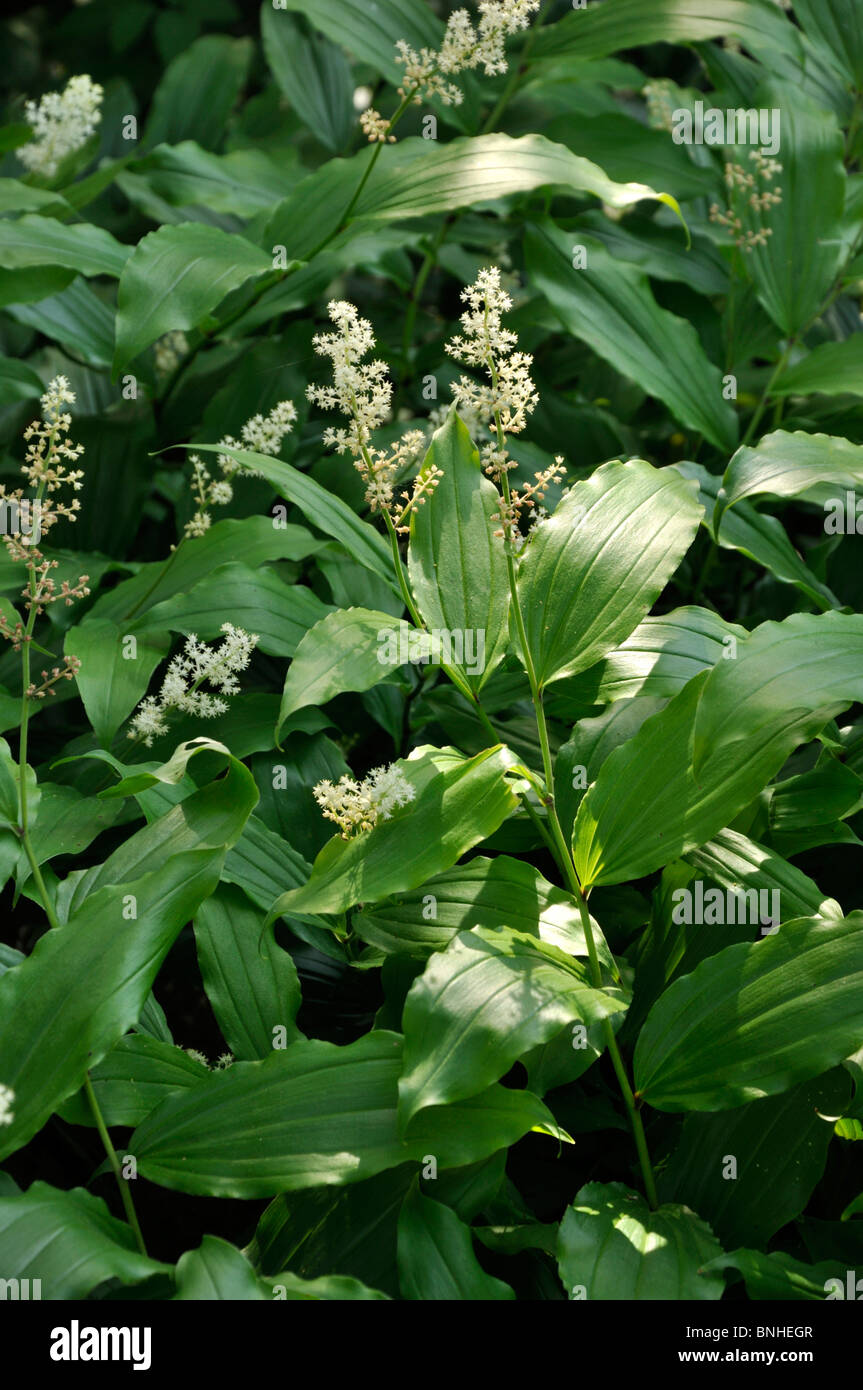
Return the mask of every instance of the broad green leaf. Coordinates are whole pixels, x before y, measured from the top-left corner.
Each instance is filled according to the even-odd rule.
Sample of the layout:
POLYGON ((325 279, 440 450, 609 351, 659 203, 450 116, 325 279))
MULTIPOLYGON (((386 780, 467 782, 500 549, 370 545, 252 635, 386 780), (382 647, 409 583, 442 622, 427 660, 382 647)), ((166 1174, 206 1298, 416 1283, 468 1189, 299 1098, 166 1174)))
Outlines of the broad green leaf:
POLYGON ((685 43, 730 37, 735 38, 771 71, 779 72, 830 107, 837 88, 834 66, 801 33, 771 0, 655 0, 647 7, 639 0, 604 0, 602 5, 589 5, 563 17, 537 34, 532 59, 558 61, 565 57, 594 58, 655 43, 685 43))
MULTIPOLYGON (((36 330, 65 349, 70 349, 88 365, 99 368, 109 366, 112 360, 114 348, 114 314, 111 307, 95 294, 84 277, 73 278, 73 272, 46 268, 8 272, 15 277, 18 293, 13 296, 15 302, 8 304, 6 311, 14 320, 36 330)), ((2 302, 2 272, 0 272, 0 302, 2 302)))
POLYGON ((259 1279, 245 1255, 227 1241, 211 1235, 205 1235, 199 1248, 183 1253, 176 1266, 176 1300, 211 1301, 264 1301, 271 1296, 265 1282, 259 1279))
MULTIPOLYGON (((571 895, 549 883, 530 863, 504 855, 491 858, 479 856, 426 880, 412 892, 400 895, 393 901, 367 907, 352 916, 352 928, 364 941, 388 953, 404 952, 422 957, 446 947, 456 934, 477 927, 510 927, 518 932, 532 935, 568 954, 581 957, 588 954, 579 910, 571 895)), ((612 970, 613 960, 601 932, 593 923, 599 958, 612 970)))
POLYGON ((721 1255, 710 1262, 709 1273, 733 1270, 739 1272, 745 1283, 748 1298, 755 1301, 792 1301, 825 1300, 833 1289, 833 1297, 845 1297, 844 1292, 836 1293, 846 1287, 846 1271, 840 1262, 828 1262, 818 1265, 808 1265, 781 1251, 766 1254, 753 1249, 741 1248, 730 1253, 721 1255))
MULTIPOLYGON (((382 147, 373 170, 352 211, 353 224, 368 231, 369 223, 409 219, 459 209, 548 186, 559 186, 571 193, 592 193, 610 206, 627 207, 645 199, 660 199, 679 212, 674 198, 639 183, 618 184, 593 163, 535 133, 514 139, 506 134, 486 134, 453 140, 444 144, 413 137, 382 147)), ((288 258, 305 259, 342 229, 345 212, 372 156, 367 148, 348 160, 332 161, 298 184, 292 195, 276 208, 263 237, 264 245, 284 245, 288 258)))
MULTIPOLYGON (((341 151, 349 140, 355 119, 352 103, 353 82, 350 68, 341 48, 314 34, 307 37, 294 18, 283 10, 274 9, 271 3, 263 3, 261 10, 261 38, 266 60, 281 91, 288 99, 299 117, 321 143, 332 151, 341 151)), ((338 45, 345 44, 344 33, 338 33, 338 45)))
POLYGON ((185 140, 194 140, 205 148, 213 148, 221 141, 227 119, 244 84, 253 54, 253 44, 249 38, 236 39, 223 35, 207 35, 196 39, 169 64, 156 90, 143 138, 147 148, 163 143, 173 145, 185 140))
POLYGON ((37 212, 52 209, 51 215, 69 214, 71 210, 62 194, 32 186, 13 178, 2 177, 0 181, 0 214, 4 215, 11 212, 37 212))
POLYGON ((714 531, 719 536, 722 532, 727 511, 744 499, 767 495, 784 498, 803 497, 825 506, 830 499, 844 505, 844 492, 863 485, 863 447, 840 437, 779 430, 763 437, 755 447, 743 447, 734 454, 725 473, 714 516, 714 531))
MULTIPOLYGON (((843 138, 836 117, 799 90, 770 82, 759 88, 752 99, 757 108, 781 111, 781 170, 768 185, 781 191, 781 202, 761 213, 744 216, 744 226, 767 227, 772 232, 763 244, 754 245, 745 260, 761 304, 785 335, 799 334, 818 315, 840 268, 843 250, 839 232, 845 197, 845 173, 843 165, 843 138)), ((747 207, 748 189, 732 198, 733 210, 747 207)))
POLYGON ((441 1167, 456 1166, 484 1157, 543 1123, 548 1133, 556 1132, 549 1112, 529 1093, 504 1091, 499 1086, 463 1104, 429 1112, 404 1141, 399 1137, 396 1112, 402 1041, 397 1034, 375 1031, 344 1047, 321 1041, 300 1041, 260 1062, 238 1062, 183 1096, 172 1096, 150 1115, 128 1142, 143 1177, 184 1192, 250 1198, 310 1187, 355 1182, 433 1151, 441 1167))
POLYGON ((764 846, 731 829, 723 829, 708 842, 686 853, 687 861, 724 888, 749 888, 777 890, 780 896, 781 920, 804 916, 842 918, 841 906, 833 899, 825 896, 813 880, 770 848, 764 846))
POLYGON ((166 863, 128 883, 116 883, 92 894, 66 925, 44 934, 24 963, 0 977, 0 1078, 14 1093, 14 1120, 0 1130, 0 1158, 17 1150, 35 1134, 61 1102, 81 1086, 88 1068, 95 1065, 137 1019, 164 957, 184 924, 217 883, 221 857, 219 849, 174 854, 166 863))
POLYGON ((144 620, 136 622, 136 630, 146 633, 167 630, 195 634, 204 641, 221 639, 226 613, 235 625, 258 635, 258 648, 270 655, 281 657, 293 656, 302 638, 330 610, 307 586, 289 585, 274 570, 264 567, 253 569, 242 562, 231 562, 216 568, 199 581, 187 592, 173 596, 149 609, 144 620))
POLYGON ((723 480, 696 463, 685 461, 675 465, 684 477, 697 480, 699 488, 699 497, 705 512, 702 524, 721 548, 737 550, 768 570, 782 582, 793 583, 822 610, 841 606, 840 602, 828 587, 809 568, 793 546, 781 522, 775 516, 760 512, 743 501, 723 513, 721 528, 717 537, 713 531, 713 517, 723 480))
POLYGON ((301 559, 315 550, 317 543, 311 532, 300 526, 288 525, 285 529, 273 527, 271 517, 254 516, 242 519, 228 519, 217 522, 202 536, 183 543, 168 568, 162 560, 145 565, 132 577, 98 598, 87 618, 107 618, 124 626, 154 606, 178 593, 188 591, 220 566, 236 561, 239 553, 245 566, 254 568, 268 561, 284 559, 301 559))
POLYGON ((817 393, 828 395, 854 394, 858 396, 863 395, 863 334, 853 332, 850 337, 838 342, 821 343, 799 361, 785 369, 771 390, 773 396, 801 396, 817 393))
POLYGON ((666 1198, 687 1204, 707 1220, 725 1247, 733 1248, 744 1240, 763 1247, 779 1229, 802 1213, 824 1170, 833 1127, 821 1115, 839 1113, 849 1094, 849 1078, 841 1069, 837 1069, 777 1096, 753 1102, 730 1113, 689 1115, 661 1179, 661 1194, 666 1198))
POLYGON ((145 694, 154 670, 167 653, 169 641, 164 632, 154 631, 146 635, 128 634, 109 620, 84 621, 67 632, 64 645, 65 654, 78 657, 82 663, 75 682, 98 743, 108 748, 119 728, 145 694))
POLYGON ((737 655, 694 677, 663 711, 648 719, 631 741, 610 755, 580 806, 572 835, 576 869, 583 884, 618 883, 645 875, 711 839, 739 813, 777 773, 794 746, 813 737, 827 721, 863 695, 863 618, 831 612, 820 615, 796 614, 781 623, 765 623, 737 646, 737 655))
POLYGON ((409 1300, 497 1301, 514 1300, 515 1294, 509 1285, 487 1274, 482 1268, 473 1249, 470 1230, 450 1208, 423 1195, 416 1180, 404 1201, 398 1222, 398 1257, 400 1284, 403 1297, 409 1300))
POLYGON ((718 186, 717 170, 713 167, 699 167, 690 159, 686 150, 669 139, 667 131, 654 129, 629 115, 604 112, 597 116, 580 115, 575 121, 570 114, 555 118, 544 129, 548 138, 566 146, 578 156, 590 159, 612 178, 625 182, 635 178, 669 190, 680 201, 701 196, 715 196, 718 186))
POLYGON ((33 214, 16 220, 0 220, 0 267, 9 270, 32 266, 60 266, 87 276, 107 275, 116 278, 120 277, 130 253, 130 248, 119 243, 110 233, 99 227, 87 223, 67 224, 33 214))
POLYGON ((167 331, 194 328, 231 292, 250 278, 272 270, 272 258, 243 237, 197 223, 185 223, 178 226, 164 226, 142 238, 126 264, 119 281, 114 370, 115 375, 167 331))
POLYGON ((414 48, 439 49, 445 28, 439 18, 423 0, 376 0, 371 8, 359 0, 286 0, 285 9, 300 12, 322 33, 398 85, 405 71, 396 62, 396 41, 402 37, 414 48))
POLYGON ((517 806, 517 796, 506 776, 513 764, 509 752, 499 744, 469 759, 448 750, 417 749, 408 759, 395 764, 415 790, 415 799, 367 832, 345 839, 334 835, 317 857, 307 884, 284 893, 271 908, 270 918, 283 914, 341 912, 360 902, 374 902, 389 894, 416 888, 432 875, 450 867, 467 850, 493 832, 517 806))
POLYGON ((285 889, 285 883, 298 887, 306 882, 311 868, 307 861, 284 840, 255 816, 251 816, 240 838, 227 854, 222 877, 224 881, 237 884, 257 906, 268 912, 275 900, 285 889))
MULTIPOLYGON (((90 1079, 106 1125, 136 1126, 168 1095, 195 1086, 207 1077, 207 1069, 181 1048, 143 1033, 128 1033, 90 1070, 90 1079)), ((69 1123, 93 1127, 96 1121, 84 1091, 75 1094, 63 1103, 58 1112, 69 1123)))
POLYGON ((112 1217, 104 1201, 79 1187, 65 1192, 37 1180, 24 1194, 0 1198, 0 1265, 6 1278, 41 1282, 40 1295, 29 1296, 58 1301, 83 1299, 101 1284, 117 1279, 122 1285, 133 1285, 158 1274, 169 1274, 171 1268, 138 1252, 130 1226, 112 1217))
POLYGON ((828 1070, 860 1046, 863 1029, 863 914, 855 913, 844 919, 800 919, 783 924, 778 933, 756 942, 731 945, 670 986, 653 1007, 639 1035, 634 1062, 635 1084, 642 1099, 661 1110, 724 1110, 777 1093, 828 1070))
POLYGON ((161 145, 131 166, 130 172, 158 197, 180 209, 201 205, 211 212, 232 214, 247 219, 271 207, 288 193, 296 177, 263 150, 244 149, 218 155, 203 149, 194 140, 185 140, 175 145, 161 145))
POLYGON ((808 35, 821 40, 837 59, 856 89, 863 87, 863 42, 855 0, 795 0, 794 13, 808 35))
POLYGON ((721 1255, 721 1249, 708 1226, 686 1207, 669 1203, 652 1212, 643 1198, 620 1183, 590 1183, 580 1190, 560 1223, 557 1255, 560 1278, 571 1299, 614 1301, 650 1300, 657 1301, 717 1300, 722 1296, 724 1281, 719 1273, 705 1273, 704 1266, 721 1255))
POLYGON ((262 916, 238 888, 223 885, 200 906, 194 918, 195 939, 204 987, 220 1028, 231 1051, 242 1061, 268 1057, 275 1046, 283 1047, 302 1036, 294 1021, 302 998, 294 959, 271 938, 262 947, 262 916))
POLYGON ((20 401, 37 399, 44 392, 44 385, 41 379, 29 364, 5 356, 0 359, 0 408, 5 408, 20 401))
POLYGON ((519 573, 518 586, 528 646, 539 687, 590 668, 629 635, 655 602, 694 537, 701 513, 694 488, 672 469, 659 470, 639 459, 605 464, 566 493, 552 516, 536 530, 525 550, 519 573))
POLYGON ((308 705, 321 705, 345 691, 364 691, 390 676, 409 659, 411 651, 418 655, 429 650, 428 640, 407 622, 384 613, 351 607, 332 612, 309 629, 300 641, 285 680, 276 735, 278 739, 284 723, 291 714, 308 705))
POLYGON ((586 966, 557 947, 507 927, 475 929, 458 933, 444 950, 433 955, 408 992, 403 1015, 405 1042, 404 1072, 399 1084, 399 1115, 403 1129, 421 1108, 467 1098, 502 1077, 513 1063, 532 1048, 551 1039, 570 1023, 590 1024, 626 1008, 619 998, 590 986, 586 966))
POLYGON ((597 240, 563 231, 548 220, 530 226, 524 239, 528 278, 547 299, 566 330, 589 345, 595 353, 651 395, 664 402, 681 425, 699 433, 723 452, 731 452, 737 440, 737 422, 733 406, 723 398, 721 369, 708 359, 694 325, 658 305, 645 275, 630 264, 621 263, 597 240), (573 268, 573 254, 576 244, 585 248, 587 260, 583 268, 573 268))
MULTIPOLYGON (((40 796, 38 810, 30 832, 31 846, 38 865, 59 856, 67 854, 81 854, 102 832, 110 827, 116 818, 117 811, 95 797, 83 795, 74 787, 42 782, 40 786, 40 796)), ((21 846, 15 869, 16 878, 19 888, 30 878, 31 866, 25 850, 21 846)))
POLYGON ((746 629, 726 621, 715 611, 688 604, 661 616, 647 616, 631 634, 597 664, 551 693, 550 704, 558 697, 562 714, 576 702, 585 707, 595 704, 625 701, 638 697, 657 699, 669 698, 679 693, 688 681, 736 651, 736 642, 747 637, 746 629))
MULTIPOLYGON (((13 830, 20 825, 20 762, 12 757, 9 745, 5 739, 0 739, 0 828, 13 830)), ((35 819, 41 793, 32 767, 27 763, 25 775, 27 805, 29 809, 30 817, 35 819)))
POLYGON ((313 525, 342 543, 354 559, 386 581, 397 592, 397 584, 393 574, 391 554, 384 541, 374 528, 357 516, 341 498, 328 491, 306 474, 280 460, 249 450, 236 449, 222 445, 207 445, 195 444, 194 451, 225 453, 238 462, 258 472, 270 482, 280 495, 296 505, 313 525))
POLYGON ((583 718, 578 721, 569 740, 559 748, 554 760, 554 784, 555 804, 561 827, 567 839, 571 839, 574 818, 589 785, 593 783, 606 759, 615 748, 627 742, 636 733, 643 723, 663 706, 663 700, 649 697, 637 697, 612 702, 596 718, 583 718))
POLYGON ((504 656, 508 641, 507 622, 509 591, 503 542, 493 534, 499 522, 498 491, 483 473, 478 453, 463 422, 453 408, 443 426, 434 435, 419 478, 434 466, 443 472, 435 488, 411 516, 408 567, 413 595, 428 629, 449 634, 451 641, 461 639, 450 662, 472 688, 478 692, 504 656))
POLYGON ((373 1301, 388 1300, 389 1296, 348 1276, 338 1275, 329 1275, 315 1279, 304 1279, 289 1271, 284 1271, 267 1281, 272 1291, 271 1295, 275 1300, 283 1299, 289 1301, 373 1301))

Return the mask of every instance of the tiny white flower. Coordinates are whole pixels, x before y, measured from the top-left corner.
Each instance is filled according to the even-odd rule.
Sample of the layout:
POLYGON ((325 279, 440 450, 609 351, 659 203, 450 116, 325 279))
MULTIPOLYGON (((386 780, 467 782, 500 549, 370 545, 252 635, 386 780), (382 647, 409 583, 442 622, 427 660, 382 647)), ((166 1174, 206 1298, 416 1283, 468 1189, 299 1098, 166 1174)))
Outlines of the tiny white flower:
POLYGON ((415 799, 415 789, 395 765, 373 769, 363 781, 359 782, 345 775, 336 784, 324 779, 313 788, 313 794, 325 817, 338 825, 343 839, 350 838, 352 833, 370 830, 380 820, 389 820, 394 810, 401 808, 415 799))
POLYGON ((12 1088, 4 1084, 0 1084, 0 1125, 7 1125, 12 1123, 14 1119, 14 1113, 12 1107, 15 1100, 15 1093, 12 1088))

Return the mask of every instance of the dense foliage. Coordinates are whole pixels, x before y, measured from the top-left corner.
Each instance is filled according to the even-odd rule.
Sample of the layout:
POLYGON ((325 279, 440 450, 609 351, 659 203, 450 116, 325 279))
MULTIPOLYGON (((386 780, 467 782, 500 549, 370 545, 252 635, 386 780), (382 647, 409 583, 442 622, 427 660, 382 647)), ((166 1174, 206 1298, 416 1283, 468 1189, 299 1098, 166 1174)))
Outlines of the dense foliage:
POLYGON ((39 1281, 43 1299, 815 1299, 856 1297, 863 1249, 863 917, 857 857, 863 820, 863 504, 863 43, 854 0, 589 0, 490 0, 471 8, 422 0, 93 1, 19 12, 4 21, 6 107, 0 175, 0 730, 0 1280, 39 1281))

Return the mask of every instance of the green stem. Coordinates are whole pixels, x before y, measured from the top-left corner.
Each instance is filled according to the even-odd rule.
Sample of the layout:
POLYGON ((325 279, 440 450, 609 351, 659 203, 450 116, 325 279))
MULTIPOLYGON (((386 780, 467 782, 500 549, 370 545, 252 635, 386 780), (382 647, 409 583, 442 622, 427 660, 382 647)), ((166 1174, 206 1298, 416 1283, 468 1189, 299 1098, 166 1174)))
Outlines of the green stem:
POLYGON ((140 1253, 146 1257, 147 1251, 137 1216, 128 1182, 123 1178, 120 1162, 109 1134, 88 1073, 85 1078, 84 1087, 106 1155, 115 1177, 128 1222, 133 1232, 140 1253))
POLYGON ((174 561, 186 537, 182 537, 178 543, 171 552, 166 562, 163 564, 153 582, 138 601, 124 617, 123 622, 129 621, 142 607, 149 599, 161 583, 174 561))
POLYGON ((784 370, 791 352, 796 341, 796 337, 792 336, 789 340, 777 363, 771 376, 767 383, 739 447, 745 447, 751 440, 763 415, 775 383, 784 370))

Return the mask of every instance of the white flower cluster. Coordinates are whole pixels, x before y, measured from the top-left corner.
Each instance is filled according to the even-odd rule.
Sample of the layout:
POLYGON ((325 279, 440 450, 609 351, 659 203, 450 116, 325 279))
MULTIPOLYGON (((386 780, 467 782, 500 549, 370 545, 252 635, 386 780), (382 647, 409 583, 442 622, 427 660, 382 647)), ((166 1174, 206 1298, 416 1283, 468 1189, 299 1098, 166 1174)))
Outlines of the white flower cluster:
POLYGON ((366 500, 373 511, 387 512, 400 528, 410 508, 421 504, 426 493, 433 489, 440 475, 438 470, 430 468, 411 494, 402 494, 404 506, 394 505, 394 486, 398 474, 409 467, 425 449, 426 439, 422 430, 407 431, 389 450, 376 449, 372 444, 373 432, 387 419, 391 408, 392 388, 386 364, 378 359, 364 364, 361 359, 376 345, 371 324, 360 317, 355 306, 346 301, 331 301, 328 306, 329 317, 336 326, 336 332, 316 334, 313 341, 317 353, 332 359, 333 385, 307 387, 307 398, 322 409, 338 410, 348 419, 348 428, 326 428, 323 437, 324 443, 342 453, 349 452, 366 485, 366 500))
POLYGON ((184 332, 176 330, 169 332, 157 341, 154 347, 154 363, 156 371, 159 375, 167 375, 176 369, 182 357, 185 357, 189 350, 188 340, 184 332))
POLYGON ((25 118, 32 129, 36 139, 18 148, 17 154, 22 163, 32 172, 49 178, 55 175, 63 159, 69 154, 81 148, 97 127, 101 119, 100 108, 104 89, 84 74, 71 78, 62 92, 47 93, 39 103, 28 101, 25 105, 25 118))
POLYGON ((396 765, 374 769, 360 782, 344 775, 336 785, 325 779, 314 787, 313 794, 325 817, 338 825, 343 839, 349 838, 351 833, 370 830, 378 821, 391 819, 393 811, 410 803, 415 797, 415 790, 396 765))
POLYGON ((143 740, 146 746, 152 746, 153 738, 168 732, 167 716, 172 712, 184 712, 203 718, 213 718, 227 711, 228 706, 225 700, 199 688, 205 683, 225 695, 234 695, 240 691, 237 673, 247 667, 259 638, 227 622, 220 627, 225 636, 219 648, 210 648, 193 634, 188 635, 182 652, 178 653, 170 663, 158 696, 148 696, 141 703, 132 719, 128 736, 143 740))
POLYGON ((476 28, 467 9, 456 10, 449 17, 440 52, 426 48, 416 51, 403 39, 397 43, 397 61, 404 69, 403 85, 399 88, 400 94, 417 102, 437 97, 446 105, 459 105, 463 99, 461 89, 445 77, 481 67, 489 77, 507 72, 507 60, 504 47, 506 37, 528 27, 532 16, 540 9, 540 0, 481 0, 476 28))
POLYGON ((14 1119, 14 1113, 12 1109, 15 1098, 15 1094, 12 1088, 0 1083, 0 1125, 7 1125, 12 1123, 14 1119))
MULTIPOLYGON (((502 326, 502 313, 512 308, 512 300, 501 284, 501 272, 496 266, 480 270, 476 283, 462 291, 462 299, 470 307, 461 317, 462 333, 447 343, 447 351, 458 360, 470 366, 483 368, 489 379, 487 383, 479 383, 464 375, 451 387, 459 408, 471 412, 496 433, 498 425, 504 434, 520 433, 525 427, 527 415, 533 412, 539 400, 530 372, 533 356, 517 351, 517 335, 502 326)), ((495 441, 483 447, 482 455, 486 470, 496 477, 510 467, 505 450, 495 441)))
MULTIPOLYGON (((222 478, 214 478, 198 454, 191 454, 190 459, 193 469, 191 484, 198 509, 184 527, 184 535, 188 537, 200 537, 211 527, 212 519, 206 508, 210 505, 227 505, 233 498, 232 478, 242 470, 247 476, 260 476, 257 470, 241 465, 227 454, 217 455, 222 474, 222 478)), ((297 411, 291 400, 285 400, 278 403, 266 417, 259 413, 247 421, 242 428, 240 441, 228 435, 219 440, 219 447, 247 449, 273 456, 279 453, 285 436, 292 430, 297 418, 297 411)))

